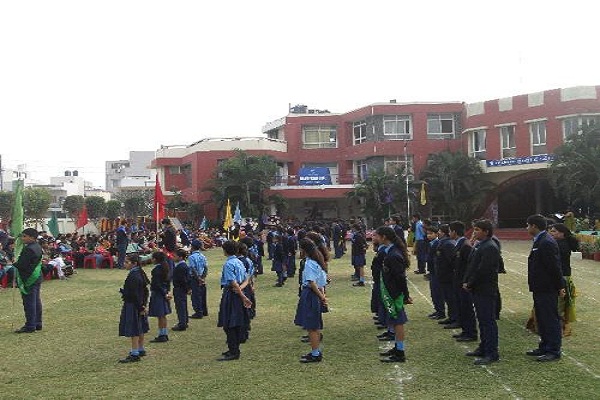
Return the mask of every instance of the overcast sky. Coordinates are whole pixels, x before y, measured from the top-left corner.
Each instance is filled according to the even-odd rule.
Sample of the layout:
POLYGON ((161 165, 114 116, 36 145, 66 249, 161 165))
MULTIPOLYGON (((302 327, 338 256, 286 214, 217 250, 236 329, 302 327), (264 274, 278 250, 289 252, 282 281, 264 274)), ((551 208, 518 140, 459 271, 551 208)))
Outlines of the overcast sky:
POLYGON ((289 102, 341 113, 379 101, 478 101, 555 88, 600 84, 600 54, 597 49, 600 32, 596 19, 600 6, 594 1, 572 0, 568 2, 526 1, 352 1, 316 0, 294 1, 167 1, 9 0, 0 2, 0 146, 4 169, 26 162, 36 178, 61 175, 65 169, 74 169, 98 186, 104 186, 104 161, 127 158, 129 150, 156 150, 160 145, 189 144, 205 137, 258 135, 265 123, 286 115, 289 102))

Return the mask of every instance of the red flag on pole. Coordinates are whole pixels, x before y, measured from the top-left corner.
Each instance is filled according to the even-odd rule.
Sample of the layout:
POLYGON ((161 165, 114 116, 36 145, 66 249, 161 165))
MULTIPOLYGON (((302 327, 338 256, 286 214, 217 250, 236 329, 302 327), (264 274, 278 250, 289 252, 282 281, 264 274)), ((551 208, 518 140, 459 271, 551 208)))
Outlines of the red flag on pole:
POLYGON ((84 227, 89 222, 87 210, 86 206, 84 205, 77 219, 76 229, 77 228, 78 229, 84 227))
POLYGON ((156 220, 157 226, 164 217, 165 215, 165 206, 166 202, 161 188, 157 173, 156 177, 156 181, 154 197, 154 207, 153 216, 156 220))

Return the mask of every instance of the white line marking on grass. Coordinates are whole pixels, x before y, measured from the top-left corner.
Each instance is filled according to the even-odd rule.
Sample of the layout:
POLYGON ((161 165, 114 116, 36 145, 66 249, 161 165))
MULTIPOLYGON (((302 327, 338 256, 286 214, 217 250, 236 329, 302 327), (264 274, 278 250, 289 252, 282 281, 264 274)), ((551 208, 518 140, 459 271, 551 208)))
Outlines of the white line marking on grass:
POLYGON ((424 294, 421 291, 411 280, 407 279, 407 280, 412 286, 427 302, 428 303, 433 306, 433 304, 431 300, 424 294))
POLYGON ((413 379, 413 376, 408 372, 402 369, 401 369, 399 365, 394 366, 395 371, 389 374, 389 379, 395 383, 398 387, 399 393, 399 399, 403 400, 405 399, 404 392, 404 384, 405 382, 413 379))

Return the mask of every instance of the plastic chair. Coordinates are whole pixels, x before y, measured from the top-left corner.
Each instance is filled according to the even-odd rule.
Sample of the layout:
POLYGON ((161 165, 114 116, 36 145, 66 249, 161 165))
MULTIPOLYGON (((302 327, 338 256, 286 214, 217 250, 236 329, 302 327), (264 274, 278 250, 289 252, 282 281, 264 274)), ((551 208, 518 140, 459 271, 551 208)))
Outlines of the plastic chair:
POLYGON ((92 256, 86 256, 84 259, 83 267, 84 269, 88 268, 95 269, 97 268, 96 257, 95 255, 90 255, 92 256))

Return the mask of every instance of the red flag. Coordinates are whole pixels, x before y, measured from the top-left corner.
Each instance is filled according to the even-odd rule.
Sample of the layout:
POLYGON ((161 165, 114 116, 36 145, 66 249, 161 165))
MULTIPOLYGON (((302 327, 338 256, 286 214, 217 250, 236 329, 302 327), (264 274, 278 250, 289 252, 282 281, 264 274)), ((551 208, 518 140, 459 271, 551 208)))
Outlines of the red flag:
POLYGON ((163 194, 157 174, 156 177, 156 181, 154 197, 154 206, 153 217, 156 218, 157 226, 164 217, 165 215, 165 206, 166 202, 163 194))
POLYGON ((85 205, 84 205, 77 219, 76 229, 77 228, 78 229, 84 227, 89 222, 88 217, 87 209, 85 205))

